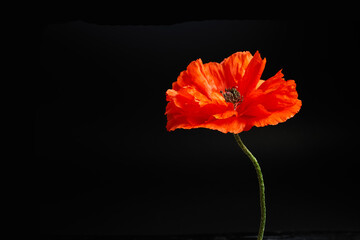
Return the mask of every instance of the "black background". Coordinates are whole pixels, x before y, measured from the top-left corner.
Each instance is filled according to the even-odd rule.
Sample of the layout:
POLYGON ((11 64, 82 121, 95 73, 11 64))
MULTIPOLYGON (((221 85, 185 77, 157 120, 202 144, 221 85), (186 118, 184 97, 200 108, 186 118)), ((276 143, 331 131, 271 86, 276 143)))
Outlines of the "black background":
POLYGON ((299 96, 303 103, 302 109, 295 117, 279 125, 252 129, 241 134, 244 142, 258 159, 262 168, 265 180, 268 215, 266 231, 359 230, 358 166, 358 90, 359 47, 358 22, 332 19, 268 19, 209 17, 188 17, 170 16, 140 20, 136 17, 130 18, 49 15, 40 22, 37 34, 38 47, 38 77, 34 84, 33 147, 35 157, 31 197, 35 202, 34 230, 39 233, 58 234, 177 234, 236 232, 256 232, 259 224, 258 188, 256 175, 251 163, 237 146, 232 135, 206 129, 166 131, 165 92, 192 60, 200 58, 205 62, 221 61, 235 52, 249 50, 253 55, 257 49, 268 60, 262 79, 267 79, 282 68, 286 79, 295 79, 299 96))

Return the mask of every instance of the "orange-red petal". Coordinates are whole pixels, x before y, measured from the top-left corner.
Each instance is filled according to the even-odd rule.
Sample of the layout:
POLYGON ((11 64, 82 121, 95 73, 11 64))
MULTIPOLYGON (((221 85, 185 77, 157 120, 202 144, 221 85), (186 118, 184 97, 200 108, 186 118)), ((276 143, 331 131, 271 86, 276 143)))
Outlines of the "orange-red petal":
POLYGON ((236 86, 238 86, 238 82, 241 82, 246 72, 246 70, 249 64, 253 58, 252 54, 250 52, 246 51, 247 52, 238 52, 233 54, 229 57, 223 60, 221 63, 222 68, 223 68, 224 75, 223 79, 224 85, 223 91, 226 88, 232 88, 236 86))
POLYGON ((248 118, 248 125, 260 127, 268 125, 275 125, 279 123, 283 122, 292 117, 300 110, 302 103, 298 98, 298 94, 296 90, 296 86, 295 81, 291 80, 286 81, 282 77, 283 75, 280 70, 276 75, 269 79, 264 82, 256 91, 261 92, 249 107, 243 114, 244 117, 248 118))
POLYGON ((167 128, 169 131, 174 130, 177 128, 193 128, 206 122, 214 118, 213 116, 224 112, 231 107, 229 103, 225 103, 225 101, 220 98, 221 94, 219 93, 213 94, 213 99, 209 100, 206 96, 199 92, 193 87, 188 86, 182 88, 177 91, 173 89, 169 89, 166 93, 167 95, 166 97, 169 102, 166 109, 166 114, 168 119, 167 128))
POLYGON ((211 98, 211 94, 213 90, 216 86, 214 83, 213 79, 209 77, 209 74, 207 74, 201 59, 197 59, 199 60, 193 61, 188 65, 187 70, 181 72, 178 78, 176 84, 172 87, 176 90, 180 90, 178 89, 189 86, 192 87, 205 96, 210 99, 211 98))
POLYGON ((255 89, 259 81, 266 64, 266 59, 261 59, 259 52, 257 51, 247 67, 244 75, 242 79, 238 83, 238 89, 240 93, 241 94, 245 97, 254 89, 255 89))

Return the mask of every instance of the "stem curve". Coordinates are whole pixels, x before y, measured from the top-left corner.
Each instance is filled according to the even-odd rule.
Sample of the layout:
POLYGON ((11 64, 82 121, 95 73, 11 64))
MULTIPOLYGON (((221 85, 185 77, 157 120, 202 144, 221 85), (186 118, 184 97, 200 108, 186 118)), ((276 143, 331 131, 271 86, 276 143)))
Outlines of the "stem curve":
POLYGON ((244 144, 238 134, 234 134, 235 139, 237 143, 242 150, 249 158, 253 164, 255 168, 256 171, 259 184, 259 188, 260 204, 261 214, 260 225, 257 240, 262 240, 263 238, 264 233, 265 229, 266 215, 265 194, 265 187, 263 177, 260 166, 256 159, 244 144))

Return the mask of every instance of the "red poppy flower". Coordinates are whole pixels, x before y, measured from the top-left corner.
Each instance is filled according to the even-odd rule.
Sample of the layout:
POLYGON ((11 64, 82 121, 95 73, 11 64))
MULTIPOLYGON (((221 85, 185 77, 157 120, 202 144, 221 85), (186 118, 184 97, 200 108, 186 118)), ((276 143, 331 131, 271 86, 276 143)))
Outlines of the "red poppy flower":
POLYGON ((166 127, 168 131, 172 131, 178 128, 188 129, 197 128, 207 128, 224 132, 238 133, 250 130, 253 126, 260 127, 268 125, 275 125, 292 117, 300 110, 302 102, 298 98, 295 81, 291 80, 285 81, 284 76, 280 71, 272 77, 265 81, 260 79, 265 66, 266 60, 261 58, 259 52, 256 52, 254 56, 249 52, 237 52, 222 61, 221 63, 211 62, 203 64, 201 59, 191 62, 185 71, 181 72, 176 81, 172 85, 172 89, 167 90, 166 95, 166 100, 169 101, 166 108, 166 113, 168 122, 166 127))

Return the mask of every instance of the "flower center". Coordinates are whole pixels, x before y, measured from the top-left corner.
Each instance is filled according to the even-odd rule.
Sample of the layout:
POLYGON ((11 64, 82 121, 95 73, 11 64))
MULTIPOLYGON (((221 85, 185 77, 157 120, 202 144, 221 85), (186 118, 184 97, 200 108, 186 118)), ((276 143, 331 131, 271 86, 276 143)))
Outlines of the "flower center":
POLYGON ((226 102, 230 102, 233 103, 234 107, 234 111, 238 105, 243 101, 243 97, 239 92, 236 87, 234 87, 230 89, 225 89, 225 92, 221 91, 220 92, 223 96, 226 102))

